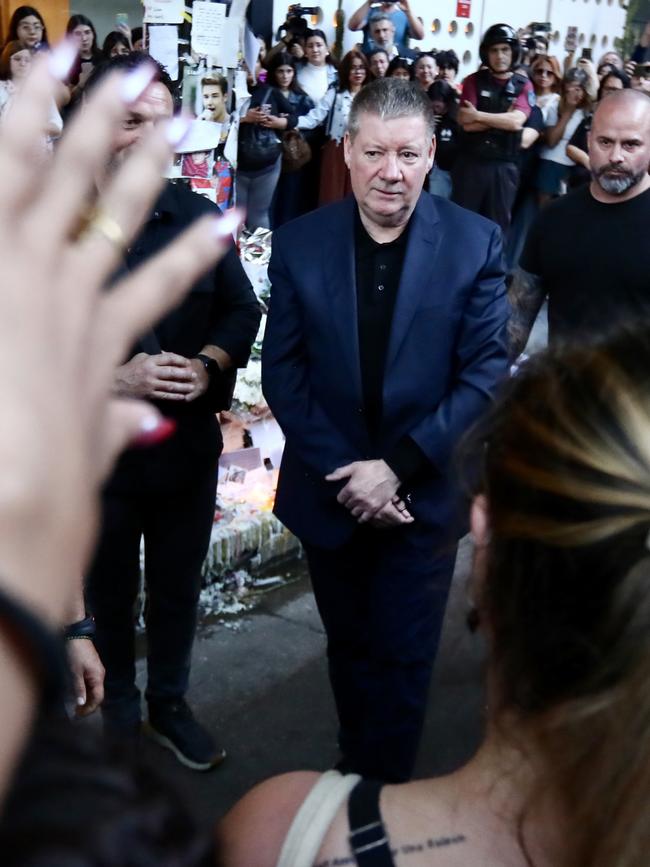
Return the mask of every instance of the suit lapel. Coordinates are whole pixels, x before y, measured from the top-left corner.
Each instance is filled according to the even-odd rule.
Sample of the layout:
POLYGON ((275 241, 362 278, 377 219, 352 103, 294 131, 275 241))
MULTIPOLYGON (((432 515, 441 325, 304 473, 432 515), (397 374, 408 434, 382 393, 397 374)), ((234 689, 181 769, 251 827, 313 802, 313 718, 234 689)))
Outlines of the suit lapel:
POLYGON ((362 405, 362 392, 359 351, 357 303, 354 244, 355 230, 354 222, 355 208, 354 198, 350 197, 342 203, 340 218, 331 232, 329 244, 324 245, 325 257, 324 265, 325 283, 328 292, 334 332, 338 338, 337 350, 342 360, 341 368, 350 379, 352 398, 358 406, 362 405))
POLYGON ((434 227, 439 221, 437 209, 432 198, 426 194, 422 194, 414 211, 411 224, 405 259, 394 309, 385 370, 385 383, 389 377, 400 349, 415 315, 431 289, 437 256, 441 240, 441 233, 434 227))

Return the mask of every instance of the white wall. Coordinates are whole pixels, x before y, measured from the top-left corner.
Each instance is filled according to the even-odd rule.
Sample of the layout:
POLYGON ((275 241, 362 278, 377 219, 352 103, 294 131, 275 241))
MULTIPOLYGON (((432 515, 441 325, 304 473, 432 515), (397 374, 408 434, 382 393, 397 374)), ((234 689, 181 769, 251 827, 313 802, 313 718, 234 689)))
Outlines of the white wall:
MULTIPOLYGON (((411 0, 411 5, 416 15, 423 19, 425 26, 425 39, 411 44, 425 50, 435 47, 440 50, 453 48, 461 59, 461 76, 474 70, 478 63, 478 49, 481 33, 493 23, 506 22, 517 28, 533 21, 552 23, 556 38, 551 44, 551 52, 563 58, 563 46, 568 26, 578 26, 583 39, 581 46, 593 45, 593 55, 596 61, 613 43, 614 37, 622 37, 626 14, 618 0, 518 0, 517 4, 509 0, 472 0, 470 19, 456 18, 457 0, 411 0), (434 19, 441 24, 437 34, 431 31, 434 19), (456 34, 450 34, 449 28, 453 21, 456 25, 456 34)), ((319 0, 324 13, 322 28, 331 40, 334 35, 333 17, 337 6, 336 0, 319 0)), ((274 0, 274 28, 278 28, 285 20, 288 3, 274 0)), ((347 20, 360 4, 361 0, 344 0, 343 6, 347 20)), ((348 31, 346 26, 345 48, 349 50, 358 40, 358 36, 348 31)))

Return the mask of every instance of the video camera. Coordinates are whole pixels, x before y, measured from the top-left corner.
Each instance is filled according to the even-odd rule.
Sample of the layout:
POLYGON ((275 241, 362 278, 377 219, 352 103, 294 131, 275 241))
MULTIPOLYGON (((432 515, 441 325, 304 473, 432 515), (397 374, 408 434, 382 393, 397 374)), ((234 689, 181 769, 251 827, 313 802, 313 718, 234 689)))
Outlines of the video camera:
POLYGON ((521 41, 527 52, 535 52, 537 48, 537 40, 541 39, 545 41, 548 46, 549 36, 552 31, 552 26, 550 22, 531 22, 525 30, 527 37, 521 41))
POLYGON ((288 6, 286 22, 279 29, 280 36, 284 32, 288 33, 295 37, 299 36, 303 38, 310 25, 304 16, 309 16, 319 24, 322 20, 323 14, 320 6, 303 6, 300 4, 291 4, 288 6))

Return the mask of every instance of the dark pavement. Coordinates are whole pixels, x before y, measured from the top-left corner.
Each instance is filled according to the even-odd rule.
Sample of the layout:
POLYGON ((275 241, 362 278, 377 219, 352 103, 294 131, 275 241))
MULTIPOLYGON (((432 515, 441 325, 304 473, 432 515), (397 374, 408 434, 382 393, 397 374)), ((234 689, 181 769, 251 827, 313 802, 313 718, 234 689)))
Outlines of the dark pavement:
MULTIPOLYGON (((229 756, 221 767, 204 774, 186 770, 166 751, 146 740, 143 753, 163 774, 171 777, 201 821, 209 825, 254 784, 272 775, 298 769, 325 770, 336 762, 336 716, 328 682, 325 655, 325 638, 304 569, 299 566, 300 580, 265 595, 255 610, 220 624, 202 625, 196 644, 189 700, 200 719, 217 733, 229 756)), ((415 775, 441 774, 455 768, 471 755, 480 740, 482 694, 481 639, 470 634, 464 622, 468 606, 465 587, 470 564, 470 543, 465 539, 461 547, 430 696, 426 728, 415 775)))

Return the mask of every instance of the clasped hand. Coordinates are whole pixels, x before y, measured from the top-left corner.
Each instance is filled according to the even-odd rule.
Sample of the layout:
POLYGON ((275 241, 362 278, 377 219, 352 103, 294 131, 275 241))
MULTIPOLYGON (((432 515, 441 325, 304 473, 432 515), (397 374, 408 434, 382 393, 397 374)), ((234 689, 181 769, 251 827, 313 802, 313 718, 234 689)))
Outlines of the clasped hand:
POLYGON ((117 391, 125 396, 160 400, 183 401, 189 402, 194 400, 207 390, 209 383, 208 374, 200 360, 187 358, 171 352, 163 352, 156 355, 149 355, 143 352, 136 355, 126 364, 117 369, 116 384, 117 391))
POLYGON ((387 528, 412 523, 414 519, 397 493, 400 483, 399 479, 384 460, 367 460, 354 462, 339 468, 326 476, 326 481, 335 481, 348 480, 337 496, 337 501, 348 509, 360 524, 368 523, 378 528, 387 528))

